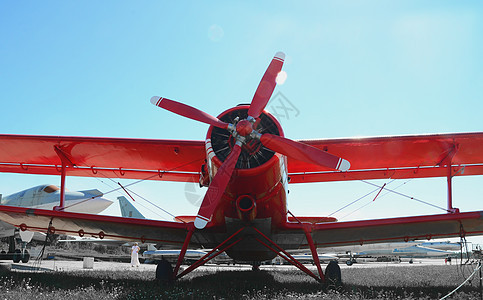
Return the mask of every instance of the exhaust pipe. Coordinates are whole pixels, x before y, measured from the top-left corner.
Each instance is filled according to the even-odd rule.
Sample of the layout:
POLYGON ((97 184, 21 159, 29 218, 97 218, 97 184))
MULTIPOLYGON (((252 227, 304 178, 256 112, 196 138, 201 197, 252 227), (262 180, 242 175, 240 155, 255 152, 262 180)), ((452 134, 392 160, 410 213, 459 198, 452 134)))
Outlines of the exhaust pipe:
POLYGON ((252 196, 247 195, 243 195, 239 197, 238 197, 236 201, 236 205, 238 216, 241 220, 246 221, 252 221, 256 216, 256 203, 252 196))

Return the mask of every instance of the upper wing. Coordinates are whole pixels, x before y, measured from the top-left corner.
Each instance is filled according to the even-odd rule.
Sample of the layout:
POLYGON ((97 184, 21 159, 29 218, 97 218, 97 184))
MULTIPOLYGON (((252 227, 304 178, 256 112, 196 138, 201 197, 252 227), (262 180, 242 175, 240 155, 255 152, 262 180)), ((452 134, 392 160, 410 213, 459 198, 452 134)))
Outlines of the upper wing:
POLYGON ((205 159, 204 143, 200 141, 187 141, 111 138, 75 137, 47 136, 15 135, 0 135, 0 172, 40 174, 49 175, 60 175, 62 161, 58 153, 60 149, 61 153, 74 167, 67 168, 67 176, 85 176, 92 177, 97 176, 123 178, 198 182, 201 166, 205 159))
POLYGON ((446 164, 448 158, 451 158, 454 175, 483 175, 483 132, 476 133, 447 134, 429 135, 403 136, 364 138, 333 139, 325 140, 299 140, 299 141, 324 150, 348 160, 352 165, 348 172, 337 172, 314 165, 288 158, 288 171, 291 183, 355 180, 359 179, 408 178, 441 177, 447 174, 446 164))
MULTIPOLYGON (((457 237, 463 237, 483 234, 483 211, 408 217, 356 221, 325 223, 316 224, 312 226, 311 232, 315 245, 320 248, 338 246, 364 244, 370 244, 384 242, 396 242, 425 239, 457 237)), ((308 248, 308 246, 303 229, 308 224, 294 223, 288 223, 285 229, 280 231, 276 239, 281 243, 289 243, 284 246, 288 249, 308 248)))

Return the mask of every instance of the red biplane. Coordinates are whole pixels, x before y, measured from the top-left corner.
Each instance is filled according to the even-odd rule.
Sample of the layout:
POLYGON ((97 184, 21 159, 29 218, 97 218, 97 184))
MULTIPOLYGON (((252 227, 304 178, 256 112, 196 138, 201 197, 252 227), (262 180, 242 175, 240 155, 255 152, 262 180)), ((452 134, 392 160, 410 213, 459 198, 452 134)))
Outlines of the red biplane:
MULTIPOLYGON (((452 176, 483 175, 483 133, 468 133, 410 136, 313 140, 296 141, 285 138, 280 124, 273 115, 264 110, 276 85, 276 77, 282 69, 284 54, 280 52, 275 55, 261 81, 250 104, 233 107, 214 117, 192 107, 165 98, 153 97, 151 103, 175 113, 210 125, 205 141, 194 141, 48 136, 0 135, 0 172, 60 175, 62 193, 65 188, 65 176, 83 176, 194 182, 208 187, 197 216, 179 216, 172 222, 63 212, 63 199, 56 211, 0 206, 0 219, 24 230, 64 233, 74 235, 167 244, 181 250, 171 278, 179 278, 225 251, 235 261, 247 261, 257 267, 259 262, 272 259, 278 255, 319 281, 324 282, 327 277, 336 280, 340 278, 340 270, 337 264, 329 264, 324 275, 317 254, 317 248, 345 245, 449 237, 461 237, 483 234, 483 211, 459 212, 452 204, 452 176), (374 179, 426 178, 424 177, 446 177, 448 184, 447 214, 342 222, 330 217, 306 217, 290 215, 286 203, 288 183, 296 183, 374 179), (178 275, 178 270, 188 248, 214 249, 178 275), (316 275, 287 252, 295 249, 310 249, 317 268, 316 275)), ((160 263, 157 274, 166 273, 160 263)))

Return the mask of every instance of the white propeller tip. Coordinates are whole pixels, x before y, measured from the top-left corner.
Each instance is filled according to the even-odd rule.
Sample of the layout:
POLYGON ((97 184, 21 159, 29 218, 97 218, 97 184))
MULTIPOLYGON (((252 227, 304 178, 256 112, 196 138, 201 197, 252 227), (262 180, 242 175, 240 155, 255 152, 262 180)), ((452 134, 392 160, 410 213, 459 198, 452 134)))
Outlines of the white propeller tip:
POLYGON ((284 61, 285 59, 285 54, 282 52, 277 52, 274 57, 276 59, 280 59, 278 60, 284 61))
POLYGON ((208 222, 204 217, 198 215, 195 220, 194 223, 195 227, 198 229, 204 229, 208 222))
POLYGON ((151 97, 150 101, 153 105, 158 106, 160 101, 164 98, 162 98, 157 96, 152 96, 154 97, 151 97))
POLYGON ((341 171, 346 171, 350 169, 350 162, 344 159, 341 159, 339 165, 337 169, 341 171))

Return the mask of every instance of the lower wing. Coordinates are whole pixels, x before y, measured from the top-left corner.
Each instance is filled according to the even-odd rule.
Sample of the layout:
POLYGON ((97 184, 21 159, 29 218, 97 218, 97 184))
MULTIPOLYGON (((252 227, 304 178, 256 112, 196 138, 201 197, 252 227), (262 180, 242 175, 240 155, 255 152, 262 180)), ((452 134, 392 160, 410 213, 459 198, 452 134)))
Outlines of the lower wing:
MULTIPOLYGON (((189 224, 184 223, 143 219, 139 219, 99 215, 76 213, 62 212, 58 211, 9 206, 0 206, 0 219, 23 230, 57 233, 83 237, 82 236, 113 239, 125 241, 134 241, 167 244, 175 248, 181 247, 185 239, 189 224)), ((197 246, 193 242, 193 246, 197 246)))
MULTIPOLYGON (((483 211, 472 212, 406 217, 356 221, 325 223, 316 224, 311 227, 311 234, 315 244, 319 248, 338 246, 364 244, 369 244, 387 242, 397 242, 414 240, 472 236, 477 235, 483 235, 483 211)), ((285 229, 281 234, 295 235, 293 239, 304 240, 298 247, 305 248, 309 247, 306 241, 302 236, 305 235, 303 229, 304 225, 300 223, 288 223, 285 229)), ((291 245, 293 248, 297 245, 291 245)))
MULTIPOLYGON (((308 243, 305 236, 305 230, 309 230, 315 243, 318 248, 336 246, 364 244, 387 242, 408 241, 418 239, 426 239, 456 237, 464 237, 474 235, 483 235, 483 211, 395 218, 342 222, 320 223, 315 224, 306 222, 288 222, 281 228, 277 228, 272 234, 273 241, 286 250, 308 248, 308 243)), ((86 235, 102 238, 163 244, 171 248, 181 248, 192 223, 173 222, 75 213, 7 206, 0 206, 0 219, 23 230, 57 233, 82 236, 86 235)), ((190 243, 190 248, 211 247, 219 238, 219 234, 224 235, 225 228, 211 228, 211 235, 206 229, 202 231, 195 231, 190 243)))

